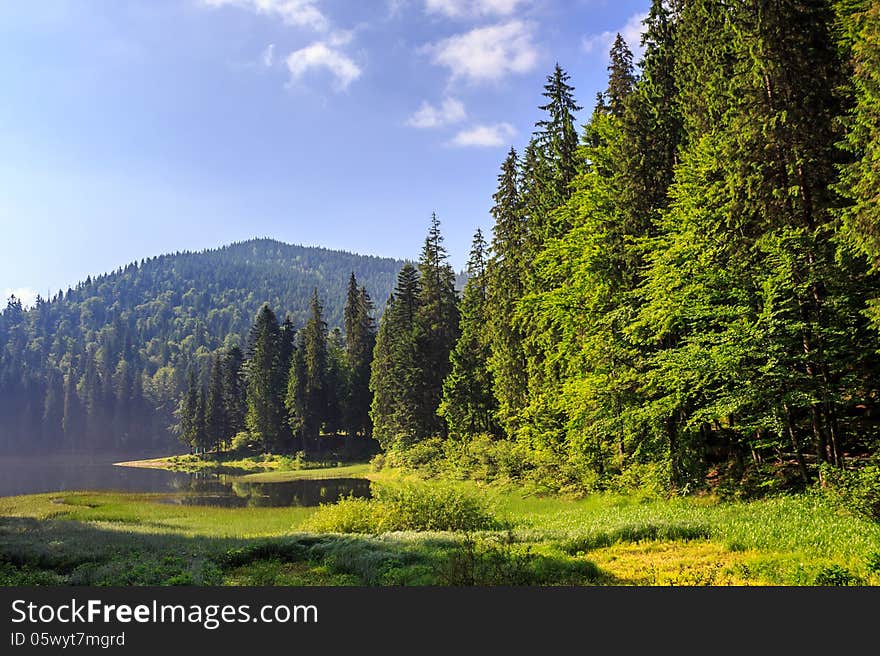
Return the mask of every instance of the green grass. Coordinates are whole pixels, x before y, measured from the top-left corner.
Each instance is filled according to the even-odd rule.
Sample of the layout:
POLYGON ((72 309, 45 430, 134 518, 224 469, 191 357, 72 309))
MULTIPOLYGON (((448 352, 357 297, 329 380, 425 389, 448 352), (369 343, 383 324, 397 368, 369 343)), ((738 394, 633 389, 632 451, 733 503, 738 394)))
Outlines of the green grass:
MULTIPOLYGON (((703 497, 648 501, 625 496, 597 495, 579 500, 529 495, 520 488, 487 487, 468 482, 407 483, 409 478, 384 470, 369 476, 383 484, 375 501, 356 500, 319 508, 227 508, 162 504, 158 495, 87 492, 46 494, 0 498, 0 585, 43 585, 66 584, 127 585, 223 584, 232 585, 468 585, 605 584, 628 585, 803 585, 880 584, 880 524, 858 518, 813 495, 773 497, 758 501, 721 503, 703 497), (400 522, 376 521, 372 513, 381 504, 391 504, 400 522), (442 523, 443 518, 477 517, 478 523, 442 523), (384 493, 381 489, 409 490, 404 493, 384 493)), ((348 466, 334 472, 339 476, 353 476, 348 466)))

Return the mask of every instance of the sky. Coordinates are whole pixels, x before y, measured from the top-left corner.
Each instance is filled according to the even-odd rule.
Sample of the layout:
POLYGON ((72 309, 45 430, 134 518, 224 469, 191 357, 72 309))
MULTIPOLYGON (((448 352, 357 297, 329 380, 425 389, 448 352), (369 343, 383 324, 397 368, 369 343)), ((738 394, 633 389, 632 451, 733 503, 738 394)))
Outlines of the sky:
POLYGON ((150 256, 185 250, 196 251, 256 237, 398 258, 417 258, 433 211, 437 213, 453 267, 463 269, 475 228, 491 230, 490 207, 500 165, 511 145, 521 151, 541 114, 543 83, 557 61, 570 74, 585 122, 597 92, 606 87, 608 48, 619 31, 639 57, 639 32, 650 0, 31 0, 0 5, 0 295, 15 293, 29 304, 38 293, 47 297, 86 278, 150 256))

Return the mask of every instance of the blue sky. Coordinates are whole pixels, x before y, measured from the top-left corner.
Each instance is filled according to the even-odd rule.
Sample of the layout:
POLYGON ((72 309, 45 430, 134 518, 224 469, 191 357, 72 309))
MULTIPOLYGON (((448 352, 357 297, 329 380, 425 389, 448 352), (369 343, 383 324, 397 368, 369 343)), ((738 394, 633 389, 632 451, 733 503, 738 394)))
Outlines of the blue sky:
POLYGON ((488 212, 499 166, 510 145, 522 149, 540 113, 542 84, 556 61, 569 71, 586 119, 597 91, 605 87, 608 46, 619 30, 635 49, 648 0, 33 0, 0 4, 0 292, 5 298, 12 289, 27 299, 73 285, 79 280, 148 256, 180 250, 199 250, 257 236, 393 257, 417 257, 432 211, 440 218, 453 266, 462 268, 474 229, 492 226, 488 212))

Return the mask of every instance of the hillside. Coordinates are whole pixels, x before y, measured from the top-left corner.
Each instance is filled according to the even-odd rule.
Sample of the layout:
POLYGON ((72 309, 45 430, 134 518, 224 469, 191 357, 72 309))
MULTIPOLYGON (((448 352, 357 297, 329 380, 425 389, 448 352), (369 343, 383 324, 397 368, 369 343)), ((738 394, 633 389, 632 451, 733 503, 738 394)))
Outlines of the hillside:
POLYGON ((246 335, 260 306, 267 301, 282 319, 287 313, 296 327, 303 326, 311 293, 317 287, 330 329, 341 326, 346 287, 352 271, 367 290, 380 312, 392 289, 402 261, 258 239, 200 252, 180 252, 133 262, 113 272, 84 281, 27 311, 12 302, 0 316, 0 450, 13 452, 63 448, 149 449, 166 445, 174 439, 168 430, 189 366, 202 364, 219 348, 236 344, 246 347, 246 335))

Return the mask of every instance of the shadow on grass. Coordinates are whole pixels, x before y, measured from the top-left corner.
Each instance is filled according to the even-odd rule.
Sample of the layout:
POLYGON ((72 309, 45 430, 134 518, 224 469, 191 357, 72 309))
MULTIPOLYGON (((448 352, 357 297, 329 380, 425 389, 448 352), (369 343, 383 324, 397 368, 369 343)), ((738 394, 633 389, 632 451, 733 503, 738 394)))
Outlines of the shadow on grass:
POLYGON ((490 532, 469 534, 393 533, 372 536, 359 534, 293 534, 281 537, 252 539, 193 537, 177 534, 154 534, 108 529, 83 521, 0 517, 0 585, 282 585, 588 585, 611 582, 592 562, 557 551, 550 553, 533 552, 533 545, 518 543, 508 536, 490 532))

